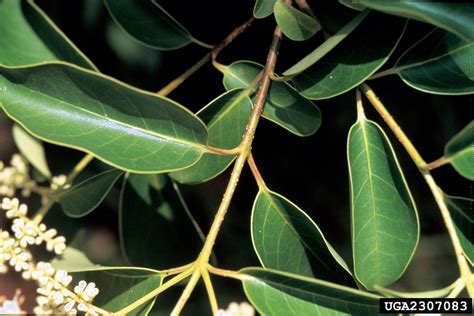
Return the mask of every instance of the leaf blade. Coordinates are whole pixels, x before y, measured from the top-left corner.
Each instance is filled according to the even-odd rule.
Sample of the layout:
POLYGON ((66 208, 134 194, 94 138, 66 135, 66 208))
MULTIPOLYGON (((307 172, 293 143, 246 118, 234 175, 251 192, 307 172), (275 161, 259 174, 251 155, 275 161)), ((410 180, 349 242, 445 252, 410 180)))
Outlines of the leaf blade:
POLYGON ((378 315, 378 296, 347 287, 320 280, 303 277, 274 270, 265 270, 257 268, 246 268, 239 271, 246 295, 259 312, 263 315, 275 315, 281 313, 285 315, 311 315, 315 314, 326 315, 378 315))
POLYGON ((296 41, 303 41, 309 39, 321 29, 321 27, 317 21, 310 16, 300 11, 288 4, 280 0, 276 0, 274 7, 274 13, 275 19, 277 23, 280 27, 283 33, 290 39, 296 41))
POLYGON ((190 166, 198 160, 205 150, 207 139, 207 131, 203 123, 188 110, 166 98, 161 97, 133 88, 116 80, 72 65, 61 63, 47 64, 12 68, 0 66, 0 83, 4 91, 1 101, 5 112, 32 134, 46 141, 92 153, 96 157, 118 168, 146 173, 177 170, 190 166), (58 127, 67 126, 59 131, 58 127))
MULTIPOLYGON (((286 83, 273 81, 271 84, 264 109, 263 117, 279 125, 297 136, 310 136, 318 130, 321 124, 321 113, 318 107, 310 101, 304 98, 292 87, 286 83)), ((224 75, 223 81, 224 87, 228 90, 245 88, 250 85, 253 80, 264 67, 260 64, 249 61, 237 61, 228 66, 224 75)), ((251 98, 254 102, 257 90, 255 86, 250 95, 251 98)))
POLYGON ((338 260, 332 253, 334 251, 327 241, 319 228, 310 217, 293 203, 277 193, 267 190, 260 190, 255 200, 252 211, 251 230, 253 244, 260 261, 264 267, 296 274, 354 286, 354 281, 345 263, 338 260))
POLYGON ((177 49, 185 46, 194 41, 192 35, 155 1, 105 0, 106 7, 114 20, 130 37, 142 44, 149 47, 161 50, 168 50, 177 49))
POLYGON ((89 178, 82 182, 67 189, 54 192, 50 196, 52 199, 60 204, 63 210, 69 217, 78 218, 88 215, 100 205, 110 191, 117 180, 123 173, 123 171, 112 169, 98 174, 89 178))
POLYGON ((260 19, 267 17, 272 14, 273 14, 273 10, 276 0, 256 0, 253 12, 253 14, 255 18, 260 19))
POLYGON ((312 100, 327 99, 337 96, 354 88, 370 77, 374 73, 388 60, 401 38, 406 27, 406 21, 390 16, 386 16, 370 11, 357 28, 338 45, 316 63, 298 75, 291 78, 297 90, 305 97, 312 100), (387 28, 374 28, 373 25, 384 24, 387 28), (389 26, 390 31, 386 30, 389 26))
POLYGON ((474 161, 474 121, 472 121, 458 133, 446 144, 445 149, 445 156, 458 173, 470 180, 474 180, 474 169, 473 165, 474 161))
POLYGON ((186 264, 196 258, 203 243, 203 234, 186 206, 182 200, 179 192, 172 180, 163 175, 147 175, 129 174, 123 184, 120 198, 119 217, 120 245, 125 256, 132 264, 151 268, 164 269, 186 264))
POLYGON ((351 186, 352 232, 354 271, 356 277, 367 289, 373 289, 375 285, 386 286, 392 283, 401 276, 410 262, 419 240, 419 226, 418 217, 415 205, 391 145, 383 131, 376 123, 363 118, 353 125, 348 136, 348 161, 351 186))
POLYGON ((0 42, 0 64, 11 66, 16 66, 44 62, 61 60, 75 64, 88 69, 97 69, 93 63, 75 46, 44 12, 32 1, 10 0, 0 2, 0 37, 3 39, 0 42))
POLYGON ((455 228, 457 234, 459 239, 466 258, 470 262, 471 266, 474 265, 474 253, 473 240, 474 214, 473 210, 474 200, 467 198, 451 196, 444 194, 443 196, 446 203, 451 214, 455 228))

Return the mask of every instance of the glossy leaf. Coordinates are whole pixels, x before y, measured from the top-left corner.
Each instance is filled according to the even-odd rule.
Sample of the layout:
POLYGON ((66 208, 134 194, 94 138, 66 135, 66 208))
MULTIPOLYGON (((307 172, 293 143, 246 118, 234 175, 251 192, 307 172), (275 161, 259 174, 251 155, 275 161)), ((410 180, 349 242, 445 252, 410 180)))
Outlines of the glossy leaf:
POLYGON ((315 100, 331 98, 348 91, 362 83, 380 68, 388 59, 397 45, 405 29, 406 21, 398 18, 369 12, 367 16, 354 31, 339 44, 312 66, 292 79, 296 88, 304 97, 315 100), (384 25, 384 27, 374 27, 374 25, 384 25))
POLYGON ((351 6, 356 5, 356 8, 366 7, 386 13, 404 17, 432 24, 456 35, 467 41, 474 41, 474 36, 473 32, 474 26, 474 5, 469 2, 429 1, 389 1, 367 0, 344 0, 343 3, 350 3, 351 6))
POLYGON ((466 127, 457 134, 446 144, 445 151, 445 156, 448 160, 451 165, 455 168, 458 173, 470 180, 474 180, 474 123, 472 120, 466 127))
POLYGON ((277 24, 279 25, 284 35, 290 39, 296 41, 302 41, 306 40, 310 38, 317 32, 322 28, 315 19, 308 15, 302 12, 290 5, 280 0, 275 2, 274 9, 274 13, 277 24))
POLYGON ((202 122, 186 109, 171 100, 133 88, 112 78, 62 63, 49 64, 15 68, 0 67, 0 87, 3 91, 0 100, 6 113, 32 134, 46 141, 88 152, 107 163, 119 168, 141 172, 164 172, 181 169, 190 166, 200 158, 204 150, 207 139, 207 131, 202 122))
POLYGON ((440 29, 435 29, 429 33, 405 52, 399 59, 394 68, 381 72, 381 74, 398 74, 406 84, 414 88, 428 93, 454 95, 463 94, 470 94, 474 89, 474 72, 472 69, 472 57, 474 46, 474 42, 466 42, 454 35, 440 29))
POLYGON ((110 191, 117 180, 124 173, 119 170, 113 169, 98 174, 86 180, 67 189, 56 191, 49 195, 52 199, 60 204, 64 212, 69 216, 75 218, 86 216, 100 205, 110 191))
POLYGON ((290 201, 277 193, 265 190, 260 190, 253 204, 251 229, 253 244, 260 261, 264 267, 316 278, 342 284, 354 286, 354 281, 346 265, 335 252, 327 241, 319 228, 307 214, 290 201))
POLYGON ((129 35, 140 43, 153 48, 161 50, 170 50, 183 47, 194 41, 190 33, 162 8, 157 1, 115 0, 104 0, 109 12, 117 24, 129 35))
POLYGON ((13 138, 17 147, 21 153, 34 168, 39 171, 42 175, 48 178, 52 177, 49 169, 44 148, 41 142, 27 133, 24 129, 19 126, 15 124, 12 129, 13 138))
POLYGON ((273 270, 265 270, 257 268, 246 268, 240 271, 241 277, 245 292, 248 298, 261 315, 293 315, 295 316, 306 315, 378 315, 379 307, 378 296, 366 292, 324 281, 295 275, 273 270))
POLYGON ((322 44, 317 47, 317 48, 294 65, 283 73, 283 75, 288 76, 292 76, 302 72, 307 69, 321 59, 333 49, 348 36, 351 32, 355 30, 360 23, 365 19, 369 12, 370 11, 366 10, 355 17, 346 24, 333 35, 322 44))
POLYGON ((348 157, 351 185, 352 233, 354 272, 357 279, 369 290, 373 290, 375 285, 386 286, 392 283, 402 275, 411 260, 417 245, 419 237, 419 226, 416 208, 392 147, 387 137, 381 128, 374 122, 359 117, 358 122, 352 126, 348 138, 348 157))
POLYGON ((444 195, 444 199, 450 211, 455 227, 455 229, 461 243, 465 256, 473 266, 474 260, 473 234, 474 232, 474 200, 467 198, 444 195))
POLYGON ((196 258, 203 244, 203 236, 182 198, 178 187, 170 179, 163 175, 142 175, 130 174, 124 183, 120 199, 119 218, 120 239, 123 252, 132 264, 160 269, 170 268, 189 263, 196 258))
MULTIPOLYGON (((252 103, 248 95, 243 93, 243 90, 237 89, 226 92, 220 96, 198 112, 197 115, 207 124, 208 132, 208 144, 216 148, 231 149, 238 147, 245 131, 248 119, 252 111, 252 103)), ((207 181, 215 177, 224 171, 231 163, 236 156, 226 155, 204 154, 198 162, 191 167, 175 173, 170 174, 172 178, 181 183, 194 184, 207 181)))
POLYGON ((0 64, 14 66, 32 64, 49 61, 56 61, 60 60, 76 64, 84 68, 95 69, 95 67, 90 61, 62 32, 33 1, 11 0, 0 1, 0 64))
MULTIPOLYGON (((301 96, 296 90, 286 83, 282 82, 272 81, 268 94, 263 115, 267 119, 279 125, 298 136, 308 136, 313 134, 319 129, 321 122, 321 114, 319 108, 310 101, 301 96)), ((264 68, 261 65, 250 61, 237 61, 226 68, 223 81, 225 88, 228 90, 239 88, 246 88, 260 72, 264 68)), ((250 96, 254 102, 258 87, 258 84, 252 91, 250 96)))
MULTIPOLYGON (((89 269, 72 273, 74 280, 84 280, 88 282, 94 282, 100 291, 94 300, 94 305, 110 312, 117 312, 132 303, 144 296, 161 285, 163 279, 163 275, 159 271, 141 268, 121 267, 103 267, 99 268, 89 269)), ((151 309, 156 298, 153 299, 139 306, 127 315, 146 315, 151 309)))
POLYGON ((83 252, 70 246, 68 246, 64 252, 59 256, 55 257, 51 262, 51 263, 55 269, 60 269, 69 272, 79 271, 81 270, 98 268, 95 264, 91 262, 83 252))
POLYGON ((253 12, 254 17, 258 19, 261 19, 273 14, 273 11, 276 0, 256 0, 256 1, 253 12))

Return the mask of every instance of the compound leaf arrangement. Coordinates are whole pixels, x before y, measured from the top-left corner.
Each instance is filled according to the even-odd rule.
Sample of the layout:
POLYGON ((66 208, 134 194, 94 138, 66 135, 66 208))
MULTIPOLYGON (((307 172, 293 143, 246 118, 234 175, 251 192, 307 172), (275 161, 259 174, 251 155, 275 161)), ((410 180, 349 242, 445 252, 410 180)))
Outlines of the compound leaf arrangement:
MULTIPOLYGON (((108 29, 115 27, 129 53, 141 50, 167 58, 176 55, 192 61, 196 54, 183 55, 183 50, 205 51, 199 61, 157 92, 123 81, 100 70, 108 67, 87 57, 49 17, 48 6, 29 0, 0 0, 0 109, 3 125, 8 126, 19 153, 13 155, 9 164, 0 162, 0 281, 15 272, 36 286, 34 292, 5 297, 0 288, 0 313, 115 315, 181 314, 244 315, 378 315, 381 297, 474 297, 473 252, 473 196, 459 196, 433 175, 441 168, 459 181, 474 181, 474 124, 471 119, 463 126, 454 127, 439 150, 441 158, 427 164, 404 130, 404 116, 392 115, 371 86, 382 87, 389 76, 397 89, 448 100, 474 93, 473 52, 474 5, 468 2, 402 1, 340 1, 325 9, 304 0, 249 0, 247 17, 218 44, 208 44, 197 27, 202 21, 198 14, 179 22, 180 14, 169 2, 158 0, 106 0, 99 2, 84 1, 85 9, 100 12, 94 19, 109 19, 108 29), (281 162, 286 154, 306 156, 321 155, 327 160, 338 153, 326 149, 331 140, 318 136, 326 125, 334 125, 332 138, 347 140, 346 162, 332 171, 342 192, 350 191, 344 210, 309 210, 306 203, 296 203, 266 186, 280 188, 262 175, 255 160, 281 162), (403 292, 389 288, 405 277, 417 251, 424 226, 423 215, 433 211, 445 225, 457 264, 457 278, 448 287, 419 293, 403 292), (97 218, 116 225, 118 254, 106 263, 92 258, 85 246, 97 218), (239 227, 244 227, 250 243, 231 240, 255 258, 253 265, 229 263, 220 244, 229 211, 239 213, 239 227), (187 80, 207 64, 223 83, 216 90, 208 89, 204 106, 197 110, 178 95, 187 80), (330 244, 335 234, 319 217, 330 212, 350 225, 349 250, 330 244), (268 49, 263 58, 244 45, 229 60, 219 55, 228 46, 239 46, 238 37, 245 37, 249 28, 259 30, 259 44, 268 49), (243 188, 254 196, 253 208, 234 210, 236 190, 248 185, 242 178, 248 168, 259 189, 243 188), (322 120, 337 100, 345 100, 344 120, 354 123, 341 129, 333 119, 322 120), (226 307, 230 295, 216 289, 221 280, 239 285, 240 299, 226 307), (213 182, 221 200, 189 201, 190 188, 210 195, 213 182), (308 143, 304 152, 295 152, 277 138, 282 134, 308 143), (435 207, 426 208, 419 200, 417 176, 429 187, 423 192, 435 207), (272 144, 278 151, 266 156, 259 151, 260 141, 272 144), (192 309, 190 298, 202 294, 207 305, 192 309), (410 158, 419 172, 405 178, 410 158), (195 214, 200 201, 211 216, 195 214), (268 140, 264 129, 274 130, 268 140), (167 292, 174 291, 176 298, 172 301, 167 292), (260 117, 276 124, 261 123, 260 117), (205 293, 197 290, 202 283, 205 293)), ((293 182, 292 186, 324 186, 324 178, 308 183, 293 182)), ((280 172, 263 170, 275 179, 280 172)), ((396 98, 386 102, 396 109, 396 98)), ((277 168, 293 168, 294 162, 277 168)), ((425 104, 414 110, 427 111, 425 104)))

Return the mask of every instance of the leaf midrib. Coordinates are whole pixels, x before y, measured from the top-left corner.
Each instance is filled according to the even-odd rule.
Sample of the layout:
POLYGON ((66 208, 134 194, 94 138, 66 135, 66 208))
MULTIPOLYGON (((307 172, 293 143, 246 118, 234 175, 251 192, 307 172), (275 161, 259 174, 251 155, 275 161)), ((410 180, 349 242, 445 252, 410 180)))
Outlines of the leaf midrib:
MULTIPOLYGON (((369 150, 369 147, 365 125, 367 123, 365 119, 359 122, 363 137, 364 147, 366 155, 368 175, 368 179, 370 192, 371 196, 372 211, 374 220, 374 226, 375 246, 375 251, 378 252, 378 235, 376 219, 376 213, 375 200, 373 184, 372 173, 371 162, 369 150)), ((375 268, 377 272, 376 274, 379 274, 379 267, 377 263, 375 268)))

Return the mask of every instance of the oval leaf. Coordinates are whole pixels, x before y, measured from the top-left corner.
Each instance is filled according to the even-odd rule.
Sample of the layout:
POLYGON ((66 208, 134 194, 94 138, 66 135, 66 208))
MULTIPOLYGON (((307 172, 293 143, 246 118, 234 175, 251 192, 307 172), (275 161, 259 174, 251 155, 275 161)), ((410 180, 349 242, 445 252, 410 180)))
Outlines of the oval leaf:
POLYGON ((15 143, 22 155, 45 177, 50 178, 51 176, 44 148, 41 142, 29 134, 22 128, 16 124, 12 127, 12 132, 15 143))
POLYGON ((419 226, 416 208, 390 142, 381 128, 374 122, 359 117, 358 122, 352 126, 348 136, 348 158, 351 183, 352 233, 354 268, 355 277, 368 289, 373 290, 375 285, 386 286, 392 283, 402 275, 411 260, 417 245, 419 237, 419 226))
POLYGON ((0 64, 11 66, 15 66, 39 63, 42 62, 62 60, 73 63, 85 68, 96 69, 92 63, 61 31, 33 1, 9 0, 0 2, 0 64))
POLYGON ((342 27, 337 33, 333 35, 322 44, 309 54, 283 73, 284 76, 292 76, 302 72, 311 66, 322 58, 333 49, 351 33, 365 18, 370 11, 366 10, 355 17, 342 27))
POLYGON ((387 61, 401 38, 407 22, 401 19, 371 12, 348 37, 312 66, 291 79, 296 88, 304 97, 315 100, 331 98, 341 94, 359 85, 368 78, 387 61), (384 25, 384 27, 374 27, 374 25, 384 25))
POLYGON ((284 35, 290 39, 296 41, 302 41, 306 40, 310 38, 317 32, 322 28, 317 21, 310 16, 302 12, 280 0, 277 0, 274 6, 274 13, 277 24, 279 25, 284 35))
POLYGON ((474 200, 466 198, 444 195, 444 199, 450 211, 455 227, 456 232, 458 236, 466 258, 467 258, 472 266, 474 262, 473 231, 474 233, 474 200))
POLYGON ((474 121, 471 121, 468 125, 451 139, 447 144, 445 148, 445 156, 458 173, 470 180, 474 180, 474 121))
POLYGON ((253 244, 260 261, 264 267, 316 278, 343 284, 354 286, 354 281, 345 263, 339 260, 339 255, 333 255, 334 250, 326 240, 319 228, 308 215, 291 202, 279 194, 266 190, 262 190, 258 193, 253 206, 251 228, 253 244))
POLYGON ((0 67, 0 90, 3 90, 0 100, 6 113, 34 135, 46 141, 92 153, 96 157, 118 168, 140 172, 165 172, 185 168, 196 162, 202 155, 207 139, 207 131, 202 122, 190 112, 181 106, 168 99, 130 87, 114 79, 67 64, 55 63, 17 68, 0 67))
POLYGON ((254 17, 258 19, 261 19, 273 14, 273 11, 276 0, 256 0, 256 1, 253 12, 254 17))
POLYGON ((60 269, 68 272, 72 272, 81 270, 98 268, 93 262, 91 262, 84 252, 81 251, 70 246, 68 246, 64 252, 59 256, 55 257, 50 263, 56 269, 60 269))
POLYGON ((162 8, 156 1, 116 0, 104 0, 109 12, 117 24, 129 35, 140 43, 155 49, 164 50, 170 50, 183 47, 190 43, 194 40, 190 33, 162 8))
MULTIPOLYGON (((239 146, 240 142, 245 131, 248 119, 252 111, 252 103, 248 95, 243 93, 243 90, 238 89, 227 92, 220 96, 198 112, 197 116, 201 118, 207 125, 208 131, 208 144, 213 147, 227 149, 232 149, 239 146)), ((204 154, 198 162, 191 167, 169 175, 180 183, 195 184, 207 181, 215 177, 227 169, 236 156, 227 155, 204 154)))
POLYGON ((455 34, 467 41, 474 41, 474 35, 473 31, 474 27, 474 5, 469 2, 429 1, 396 1, 362 0, 343 0, 343 2, 350 3, 358 8, 362 6, 377 10, 386 13, 404 17, 424 22, 429 23, 455 34))
POLYGON ((60 204, 64 212, 69 216, 75 218, 86 216, 100 205, 115 183, 123 173, 121 170, 112 169, 96 175, 82 182, 67 189, 54 192, 49 195, 52 199, 60 204))
POLYGON ((271 270, 265 270, 257 268, 245 268, 238 273, 240 273, 245 292, 248 298, 256 308, 261 315, 292 315, 296 316, 307 315, 378 315, 379 309, 379 297, 372 294, 351 288, 320 280, 303 277, 292 274, 271 270))
POLYGON ((177 187, 170 179, 163 175, 142 175, 130 174, 124 183, 121 194, 119 212, 119 223, 121 246, 125 255, 132 264, 161 269, 170 268, 189 263, 196 258, 203 244, 203 235, 183 200, 177 187))
MULTIPOLYGON (((72 275, 75 280, 85 280, 89 282, 94 282, 99 290, 99 293, 94 300, 92 304, 110 312, 117 312, 144 296, 154 289, 160 286, 164 277, 159 271, 141 268, 119 267, 103 267, 74 272, 72 275)), ((141 305, 126 315, 147 315, 153 306, 155 298, 141 305)))
MULTIPOLYGON (((263 115, 267 119, 281 126, 296 135, 301 136, 310 136, 318 130, 321 124, 321 114, 319 108, 310 101, 301 96, 296 90, 286 83, 282 82, 272 81, 267 97, 263 115)), ((228 90, 239 88, 247 88, 264 67, 262 65, 249 61, 236 61, 226 68, 223 81, 225 88, 228 90)), ((250 96, 254 102, 257 92, 257 86, 252 91, 250 96)))
POLYGON ((470 94, 474 89, 474 73, 472 69, 472 57, 474 46, 474 42, 466 42, 451 33, 436 28, 407 50, 399 59, 394 68, 381 72, 380 75, 387 74, 398 74, 406 84, 416 89, 429 93, 451 95, 470 94))

